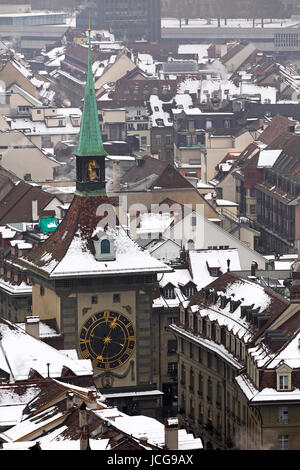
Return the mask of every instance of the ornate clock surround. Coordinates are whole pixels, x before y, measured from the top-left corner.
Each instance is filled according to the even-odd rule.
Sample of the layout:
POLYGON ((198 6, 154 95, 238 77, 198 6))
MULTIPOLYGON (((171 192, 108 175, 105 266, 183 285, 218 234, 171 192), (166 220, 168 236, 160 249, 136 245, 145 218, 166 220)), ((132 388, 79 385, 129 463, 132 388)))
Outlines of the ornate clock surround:
POLYGON ((92 360, 93 368, 104 371, 109 371, 114 370, 124 365, 132 356, 136 346, 136 336, 134 327, 132 322, 122 313, 110 310, 104 310, 90 316, 81 327, 79 335, 79 350, 83 358, 92 360))

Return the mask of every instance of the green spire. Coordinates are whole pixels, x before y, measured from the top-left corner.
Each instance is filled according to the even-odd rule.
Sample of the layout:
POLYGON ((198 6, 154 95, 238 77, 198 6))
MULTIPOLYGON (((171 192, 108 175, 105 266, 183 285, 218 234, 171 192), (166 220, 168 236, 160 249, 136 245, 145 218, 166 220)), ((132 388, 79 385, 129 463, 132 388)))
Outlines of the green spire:
POLYGON ((98 115, 97 105, 92 68, 91 42, 90 27, 89 28, 89 41, 88 64, 88 68, 85 92, 83 112, 82 114, 80 131, 78 145, 74 153, 75 156, 83 157, 96 156, 102 156, 104 157, 108 155, 103 146, 98 115))

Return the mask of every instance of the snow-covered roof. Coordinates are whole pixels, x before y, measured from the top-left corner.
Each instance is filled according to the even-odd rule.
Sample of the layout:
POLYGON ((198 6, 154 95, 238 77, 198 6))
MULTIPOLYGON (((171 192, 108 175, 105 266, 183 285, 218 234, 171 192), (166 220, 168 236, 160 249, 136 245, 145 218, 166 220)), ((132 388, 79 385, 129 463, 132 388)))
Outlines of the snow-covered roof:
MULTIPOLYGON (((164 424, 153 418, 141 415, 139 416, 129 416, 119 412, 111 421, 113 425, 121 431, 125 432, 138 439, 144 438, 148 443, 162 448, 165 444, 165 431, 164 424)), ((193 434, 189 434, 185 429, 179 429, 178 434, 178 450, 183 450, 202 449, 203 447, 202 442, 200 438, 195 438, 193 434)), ((100 410, 95 413, 101 417, 108 412, 100 410)))
MULTIPOLYGON (((98 261, 87 247, 87 241, 82 239, 78 233, 73 238, 64 257, 58 262, 51 253, 45 252, 41 258, 44 263, 43 270, 47 272, 51 278, 106 275, 131 273, 154 272, 165 272, 170 271, 169 267, 152 256, 148 252, 143 250, 128 236, 123 227, 119 226, 114 229, 108 229, 107 233, 115 245, 116 260, 106 261, 98 261)), ((30 261, 26 260, 27 264, 30 261)))
POLYGON ((259 154, 259 157, 257 165, 258 168, 272 168, 275 163, 282 152, 282 149, 277 149, 279 150, 273 149, 269 149, 271 150, 261 150, 259 154))
POLYGON ((65 134, 70 135, 75 135, 79 134, 79 126, 73 126, 71 120, 71 116, 77 116, 80 118, 82 113, 80 108, 57 108, 57 115, 53 116, 56 119, 65 119, 66 126, 48 127, 45 121, 34 121, 26 117, 21 117, 12 119, 9 121, 12 130, 22 130, 25 135, 61 135, 65 134))
POLYGON ((25 333, 22 328, 6 320, 0 322, 1 343, 0 356, 0 368, 10 375, 12 381, 27 380, 32 370, 36 371, 43 377, 48 377, 48 369, 47 364, 50 363, 49 370, 50 377, 60 378, 63 368, 66 367, 73 371, 76 375, 81 376, 91 375, 93 371, 92 365, 90 360, 72 360, 57 350, 45 343, 25 333))
POLYGON ((192 275, 198 290, 206 286, 215 280, 215 277, 211 276, 208 267, 219 267, 222 274, 223 273, 227 272, 228 267, 227 262, 228 258, 230 261, 230 269, 233 271, 240 271, 241 267, 238 249, 223 249, 218 250, 211 250, 189 251, 189 257, 192 275))
MULTIPOLYGON (((221 94, 221 100, 231 99, 234 97, 241 95, 248 95, 252 96, 257 95, 261 95, 261 103, 269 102, 273 104, 277 102, 277 91, 275 87, 265 86, 260 86, 253 83, 249 83, 241 82, 238 86, 232 81, 225 77, 218 79, 204 79, 206 80, 188 78, 179 83, 178 88, 178 92, 183 92, 186 90, 194 94, 198 92, 200 93, 200 102, 207 102, 207 96, 217 92, 221 94)), ((218 71, 217 65, 212 64, 210 65, 212 73, 214 65, 218 71)), ((210 69, 206 70, 208 74, 210 69)))
POLYGON ((260 391, 255 387, 246 374, 241 374, 235 378, 237 383, 247 398, 251 403, 258 404, 268 403, 273 402, 277 404, 280 403, 299 401, 300 399, 300 389, 296 388, 291 391, 277 391, 276 389, 268 387, 264 388, 260 391))

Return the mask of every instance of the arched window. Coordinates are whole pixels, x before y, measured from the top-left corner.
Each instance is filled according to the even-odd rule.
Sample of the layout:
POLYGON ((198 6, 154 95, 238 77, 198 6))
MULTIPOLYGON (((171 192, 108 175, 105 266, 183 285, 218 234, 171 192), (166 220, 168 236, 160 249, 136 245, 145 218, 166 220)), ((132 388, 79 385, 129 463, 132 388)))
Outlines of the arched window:
POLYGON ((110 241, 106 239, 101 241, 101 254, 109 254, 110 252, 110 241))

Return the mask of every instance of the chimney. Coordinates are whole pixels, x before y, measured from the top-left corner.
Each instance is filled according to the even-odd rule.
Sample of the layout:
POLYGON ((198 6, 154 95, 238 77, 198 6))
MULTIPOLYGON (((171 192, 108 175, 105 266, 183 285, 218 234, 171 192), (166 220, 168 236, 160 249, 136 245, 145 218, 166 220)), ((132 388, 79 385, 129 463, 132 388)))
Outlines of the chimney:
POLYGON ((32 221, 34 222, 38 222, 39 218, 38 213, 38 202, 39 201, 35 200, 33 201, 32 202, 32 221))
POLYGON ((299 303, 300 299, 300 262, 298 258, 292 265, 291 267, 292 271, 292 285, 289 286, 290 296, 290 301, 299 303))
POLYGON ((165 448, 169 450, 178 450, 178 418, 166 418, 165 421, 165 448))
POLYGON ((98 408, 97 401, 97 392, 92 390, 88 392, 88 404, 90 409, 96 409, 98 408))
POLYGON ((258 266, 257 262, 253 261, 252 260, 251 269, 251 277, 256 277, 256 271, 258 267, 258 266))
POLYGON ((74 393, 71 391, 70 390, 67 394, 66 407, 67 410, 69 410, 73 407, 74 403, 74 393))
POLYGON ((88 425, 87 420, 87 412, 86 410, 87 406, 85 402, 82 402, 81 406, 79 408, 79 419, 80 439, 80 450, 90 450, 89 441, 88 425))
POLYGON ((40 317, 38 316, 27 316, 25 320, 25 329, 26 333, 32 336, 37 339, 41 338, 40 337, 40 317))
POLYGON ((227 262, 227 272, 230 272, 230 265, 231 261, 228 257, 227 262))
POLYGON ((120 190, 120 162, 118 161, 113 161, 112 167, 113 169, 113 191, 115 192, 119 192, 120 190))

